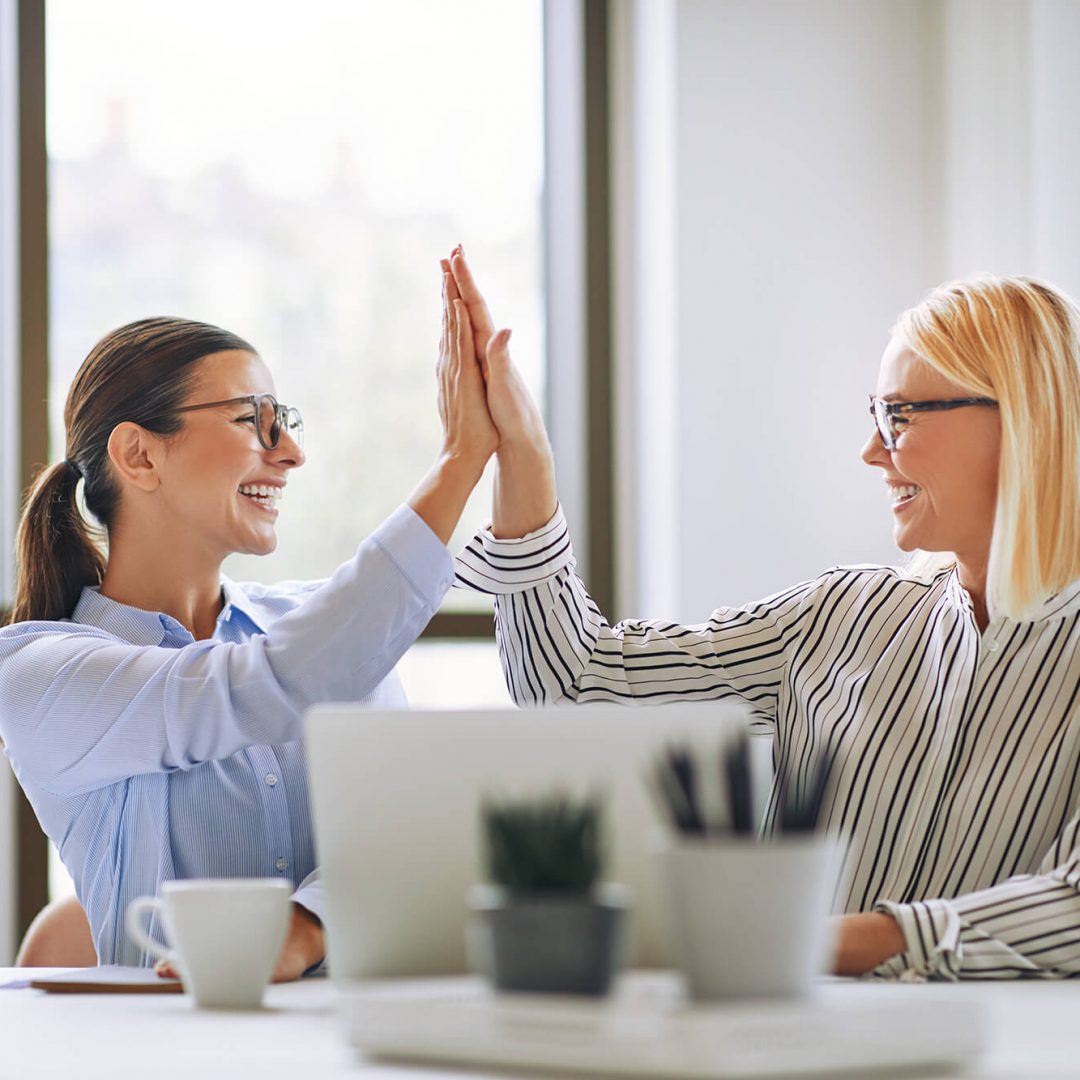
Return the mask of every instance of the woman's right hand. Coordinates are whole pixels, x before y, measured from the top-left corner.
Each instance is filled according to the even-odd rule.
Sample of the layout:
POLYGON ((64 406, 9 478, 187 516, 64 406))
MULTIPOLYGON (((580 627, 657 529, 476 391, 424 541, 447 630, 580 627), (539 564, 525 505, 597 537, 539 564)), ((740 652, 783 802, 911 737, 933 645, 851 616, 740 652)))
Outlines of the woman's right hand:
POLYGON ((511 330, 496 328, 459 245, 452 254, 446 268, 451 271, 454 296, 459 296, 467 308, 477 360, 486 382, 488 409, 498 433, 497 465, 493 506, 492 531, 497 538, 520 537, 543 526, 554 514, 557 504, 553 457, 542 415, 511 358, 509 348, 511 330))
POLYGON ((489 411, 485 382, 477 355, 471 320, 465 304, 459 295, 449 267, 443 267, 442 322, 437 368, 439 412, 444 434, 444 455, 476 465, 479 475, 500 443, 500 437, 489 411))
POLYGON ((444 543, 449 542, 469 496, 482 475, 488 461, 500 443, 500 437, 489 413, 486 387, 477 356, 470 317, 454 283, 448 264, 443 260, 442 326, 436 367, 438 408, 443 430, 443 448, 435 464, 410 496, 409 505, 444 543))

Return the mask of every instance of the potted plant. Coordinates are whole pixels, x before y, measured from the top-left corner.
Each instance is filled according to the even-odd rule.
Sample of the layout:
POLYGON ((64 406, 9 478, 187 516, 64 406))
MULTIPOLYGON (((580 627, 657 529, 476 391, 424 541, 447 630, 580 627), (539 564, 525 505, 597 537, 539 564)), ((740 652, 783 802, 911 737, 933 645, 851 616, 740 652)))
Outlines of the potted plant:
POLYGON ((485 800, 480 808, 481 853, 490 884, 477 886, 469 893, 474 915, 473 936, 483 965, 497 990, 598 995, 607 994, 620 959, 629 895, 624 886, 600 882, 605 860, 601 799, 596 794, 579 800, 559 791, 547 796, 517 800, 485 800))

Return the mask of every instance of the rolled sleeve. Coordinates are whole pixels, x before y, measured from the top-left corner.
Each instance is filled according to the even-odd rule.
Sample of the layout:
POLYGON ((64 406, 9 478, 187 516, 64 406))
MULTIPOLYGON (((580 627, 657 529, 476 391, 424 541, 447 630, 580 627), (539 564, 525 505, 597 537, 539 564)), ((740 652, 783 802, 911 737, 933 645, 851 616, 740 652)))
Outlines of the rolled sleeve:
POLYGON ((887 913, 895 918, 904 936, 906 945, 905 951, 889 959, 873 971, 875 976, 886 978, 917 979, 939 978, 956 980, 962 963, 961 918, 949 900, 933 899, 903 904, 880 900, 874 907, 875 911, 887 913))
POLYGON ((566 521, 560 504, 551 519, 539 529, 518 539, 497 539, 488 528, 480 530, 457 558, 455 584, 462 588, 494 595, 507 595, 528 591, 553 578, 566 567, 576 565, 566 521))
MULTIPOLYGON (((297 904, 316 917, 325 928, 325 896, 319 870, 315 870, 303 880, 291 897, 292 901, 297 904)), ((321 975, 327 972, 327 961, 325 953, 321 960, 304 971, 303 977, 321 975)))

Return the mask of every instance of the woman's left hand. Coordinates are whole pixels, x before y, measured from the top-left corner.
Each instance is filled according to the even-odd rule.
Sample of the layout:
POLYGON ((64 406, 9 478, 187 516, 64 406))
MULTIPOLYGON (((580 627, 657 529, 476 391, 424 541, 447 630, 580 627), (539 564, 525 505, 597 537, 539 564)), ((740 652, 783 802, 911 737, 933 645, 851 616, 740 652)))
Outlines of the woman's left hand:
MULTIPOLYGON (((291 920, 286 939, 278 956, 272 977, 274 983, 293 981, 300 978, 304 972, 320 962, 325 957, 325 937, 322 924, 314 915, 298 904, 293 902, 291 920)), ((164 978, 179 978, 178 971, 167 961, 161 960, 155 966, 155 973, 164 978)))
POLYGON ((890 914, 879 912, 864 912, 842 916, 839 920, 836 954, 833 973, 837 975, 856 976, 866 974, 893 956, 906 951, 906 941, 898 923, 890 914))

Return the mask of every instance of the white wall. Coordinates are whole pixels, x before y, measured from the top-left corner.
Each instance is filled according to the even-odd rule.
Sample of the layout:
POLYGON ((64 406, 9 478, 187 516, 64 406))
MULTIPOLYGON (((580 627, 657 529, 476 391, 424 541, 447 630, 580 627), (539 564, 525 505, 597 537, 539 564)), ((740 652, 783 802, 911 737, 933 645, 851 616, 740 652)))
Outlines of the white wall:
POLYGON ((636 448, 633 499, 635 557, 624 564, 624 611, 614 612, 701 621, 718 604, 750 601, 840 562, 895 561, 890 514, 878 473, 863 466, 857 453, 872 429, 865 398, 874 388, 877 364, 895 316, 943 279, 976 270, 1042 274, 1080 295, 1080 211, 1068 177, 1080 174, 1080 3, 1011 0, 632 0, 621 48, 635 59, 622 107, 634 149, 616 160, 631 203, 632 295, 620 371, 633 385, 624 430, 636 448))

